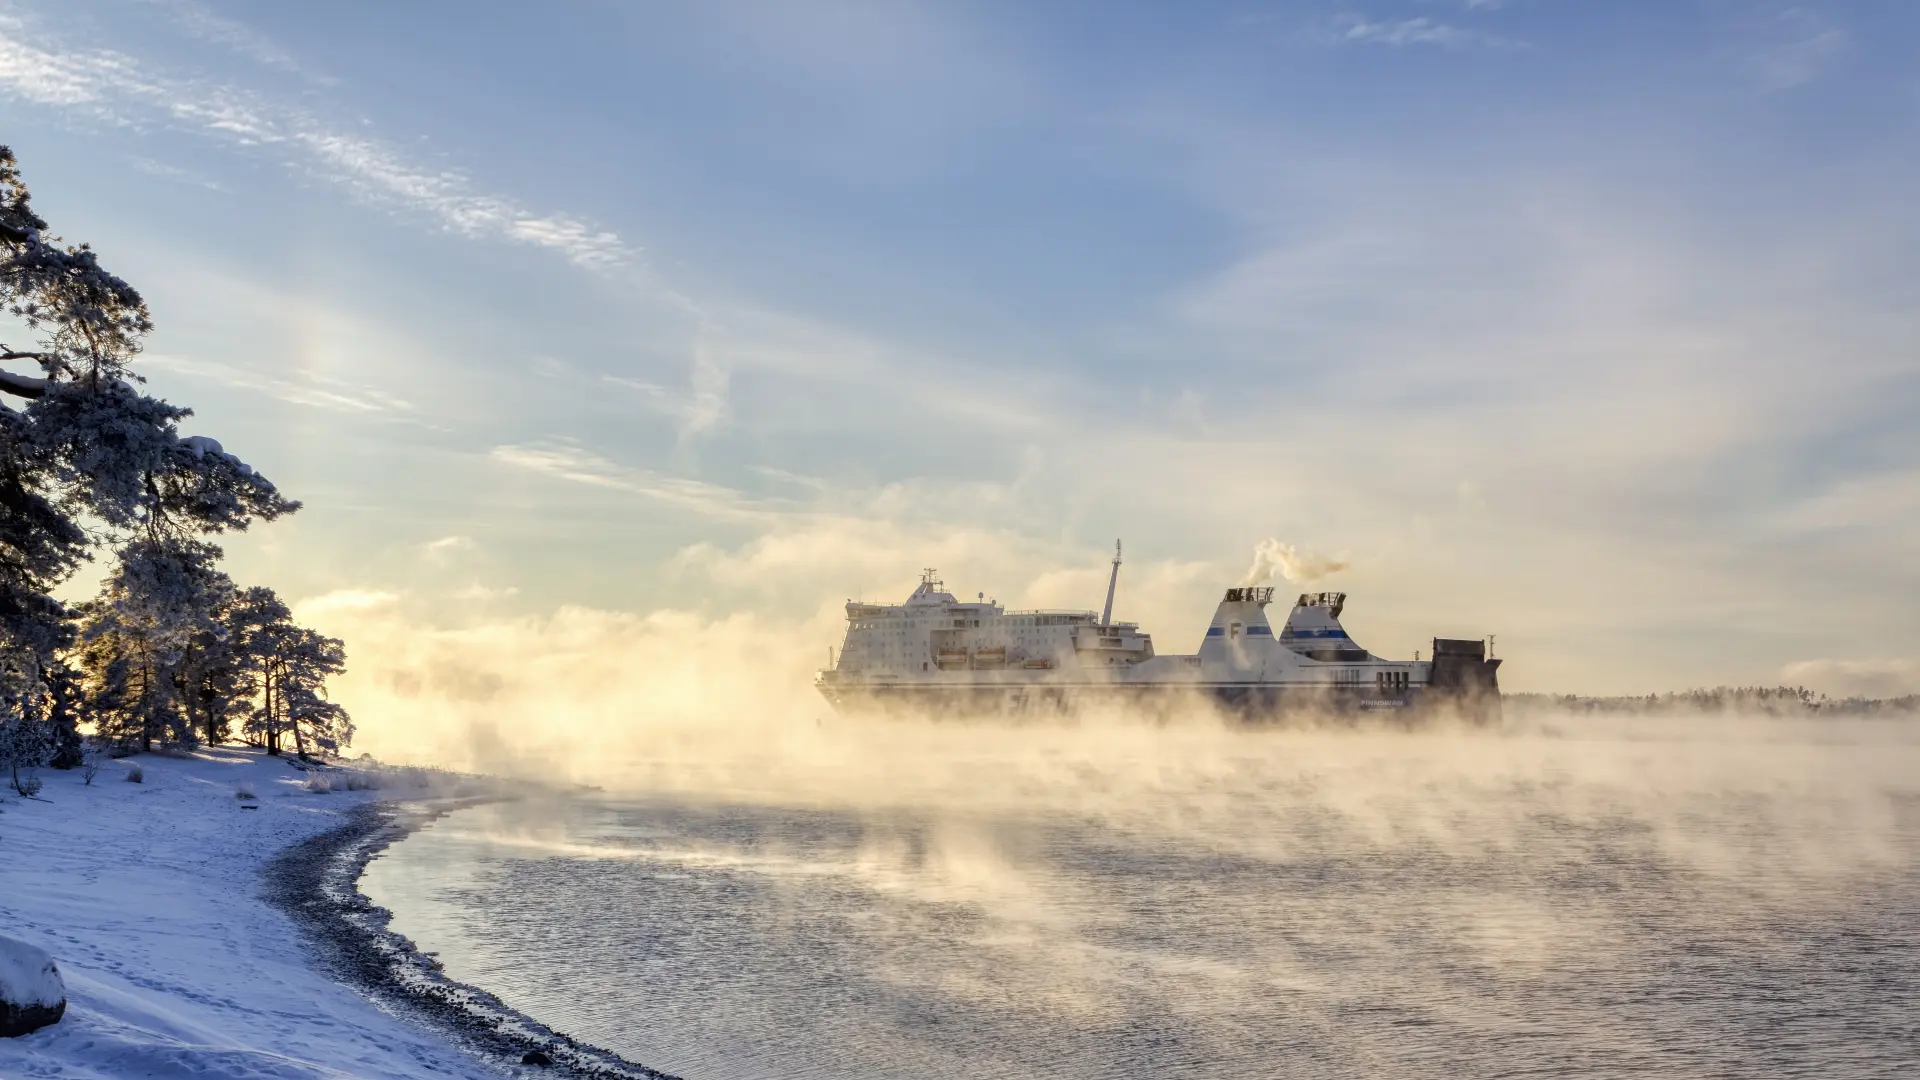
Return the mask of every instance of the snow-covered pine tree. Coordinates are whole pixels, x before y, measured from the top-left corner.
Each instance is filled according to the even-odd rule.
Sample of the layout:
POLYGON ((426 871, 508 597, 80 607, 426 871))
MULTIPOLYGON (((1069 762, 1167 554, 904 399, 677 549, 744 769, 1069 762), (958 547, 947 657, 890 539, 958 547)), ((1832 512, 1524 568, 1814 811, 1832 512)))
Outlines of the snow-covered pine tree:
POLYGON ((300 758, 309 757, 309 746, 327 753, 336 753, 352 739, 353 725, 346 710, 326 697, 325 682, 345 669, 344 643, 292 622, 290 612, 269 589, 249 589, 256 621, 243 647, 254 676, 255 700, 247 724, 248 732, 264 741, 271 755, 281 752, 283 737, 291 735, 300 758))
POLYGON ((169 589, 204 589, 193 569, 205 561, 193 546, 199 536, 233 530, 298 509, 267 481, 209 437, 181 437, 177 426, 191 411, 141 393, 130 367, 152 325, 144 300, 131 285, 104 269, 89 245, 63 245, 35 211, 11 149, 0 145, 0 305, 38 338, 28 350, 0 344, 0 363, 37 365, 38 377, 0 368, 0 392, 26 402, 20 410, 0 405, 0 702, 18 703, 17 716, 32 719, 45 696, 48 669, 62 646, 66 611, 50 594, 88 554, 91 529, 123 551, 114 589, 87 616, 101 628, 85 649, 115 640, 140 643, 129 656, 98 656, 88 670, 122 714, 135 709, 144 738, 152 737, 168 694, 152 661, 172 653, 176 624, 195 621, 164 609, 182 597, 169 589))
POLYGON ((187 659, 181 670, 181 688, 190 715, 196 718, 206 743, 216 744, 233 738, 235 722, 243 718, 254 681, 245 650, 248 630, 258 615, 247 599, 259 589, 231 590, 213 622, 196 631, 189 640, 187 659))
POLYGON ((264 586, 252 586, 239 591, 227 609, 224 619, 234 658, 233 695, 226 703, 228 722, 238 719, 246 739, 278 754, 278 732, 274 724, 278 714, 267 710, 262 703, 267 691, 271 653, 281 625, 291 623, 291 611, 272 589, 264 586))
MULTIPOLYGON (((325 697, 324 675, 308 683, 289 681, 286 692, 289 727, 295 734, 298 752, 303 758, 308 755, 307 745, 324 754, 336 755, 351 742, 354 728, 350 715, 343 706, 325 697)), ((317 641, 328 643, 343 660, 339 639, 316 637, 317 641)), ((334 669, 336 673, 345 667, 342 663, 334 669)))
POLYGON ((207 652, 225 632, 221 617, 236 592, 230 579, 215 565, 221 551, 211 544, 187 539, 139 540, 119 552, 118 566, 99 598, 84 605, 78 652, 93 717, 101 735, 116 743, 150 749, 155 740, 172 745, 195 745, 205 728, 198 708, 207 652))
POLYGON ((80 684, 78 675, 64 659, 56 658, 44 671, 47 717, 51 736, 52 750, 48 764, 55 769, 67 770, 84 765, 86 756, 86 743, 79 730, 80 684))
POLYGON ((29 795, 38 790, 38 785, 32 782, 32 770, 47 763, 52 751, 52 729, 35 711, 33 707, 9 696, 0 707, 0 768, 6 769, 9 783, 18 794, 29 795))

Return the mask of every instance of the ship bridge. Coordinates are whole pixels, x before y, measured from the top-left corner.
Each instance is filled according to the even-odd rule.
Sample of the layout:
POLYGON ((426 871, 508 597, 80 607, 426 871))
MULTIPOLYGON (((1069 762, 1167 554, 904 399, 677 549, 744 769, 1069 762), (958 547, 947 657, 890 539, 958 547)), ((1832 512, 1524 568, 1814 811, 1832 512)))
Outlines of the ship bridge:
POLYGON ((959 602, 954 595, 946 591, 944 583, 939 578, 936 570, 930 568, 923 570, 921 579, 917 587, 904 604, 908 608, 919 608, 953 606, 958 606, 959 602))
POLYGON ((946 589, 936 571, 929 568, 905 602, 895 605, 847 601, 848 632, 833 670, 850 675, 935 675, 944 672, 1020 669, 1029 671, 1134 665, 1154 657, 1152 639, 1131 622, 1113 622, 1108 614, 1068 610, 1009 610, 981 594, 975 602, 962 602, 946 589))

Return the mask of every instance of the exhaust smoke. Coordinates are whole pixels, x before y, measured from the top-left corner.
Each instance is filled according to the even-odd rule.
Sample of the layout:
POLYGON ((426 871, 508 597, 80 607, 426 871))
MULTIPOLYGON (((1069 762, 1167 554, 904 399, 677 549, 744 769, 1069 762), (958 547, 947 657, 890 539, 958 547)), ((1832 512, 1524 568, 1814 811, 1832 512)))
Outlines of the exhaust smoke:
POLYGON ((1256 545, 1252 564, 1240 582, 1241 587, 1264 585, 1277 573, 1287 581, 1296 584, 1306 584, 1346 569, 1352 564, 1345 556, 1331 556, 1303 549, 1270 537, 1256 545))

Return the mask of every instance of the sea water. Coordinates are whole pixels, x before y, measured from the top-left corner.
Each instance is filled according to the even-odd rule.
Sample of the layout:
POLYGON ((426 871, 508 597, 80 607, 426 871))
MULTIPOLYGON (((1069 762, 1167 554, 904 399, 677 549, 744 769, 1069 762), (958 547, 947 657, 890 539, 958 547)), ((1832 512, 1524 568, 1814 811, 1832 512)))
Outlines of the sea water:
POLYGON ((821 764, 765 759, 747 771, 639 759, 602 793, 494 804, 458 812, 401 841, 370 866, 362 886, 450 974, 575 1037, 686 1078, 1318 1077, 1920 1075, 1920 727, 1910 722, 1570 718, 1499 732, 1007 731, 873 736, 866 752, 821 764))

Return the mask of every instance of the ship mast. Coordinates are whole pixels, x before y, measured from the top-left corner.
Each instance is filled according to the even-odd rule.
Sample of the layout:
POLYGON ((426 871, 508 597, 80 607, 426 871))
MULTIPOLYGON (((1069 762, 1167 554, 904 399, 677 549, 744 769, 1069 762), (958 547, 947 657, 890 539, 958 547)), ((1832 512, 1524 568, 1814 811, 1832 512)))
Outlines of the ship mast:
POLYGON ((1111 617, 1117 582, 1118 571, 1121 565, 1121 542, 1116 540, 1115 556, 1112 561, 1112 566, 1106 600, 1101 620, 1101 626, 1111 625, 1111 617))

